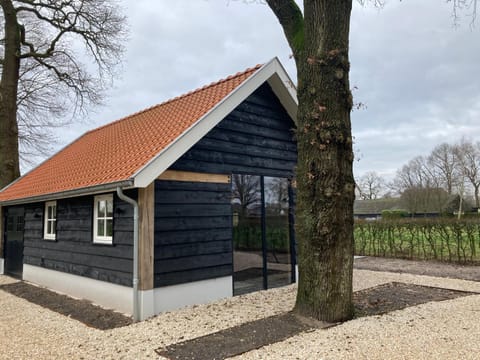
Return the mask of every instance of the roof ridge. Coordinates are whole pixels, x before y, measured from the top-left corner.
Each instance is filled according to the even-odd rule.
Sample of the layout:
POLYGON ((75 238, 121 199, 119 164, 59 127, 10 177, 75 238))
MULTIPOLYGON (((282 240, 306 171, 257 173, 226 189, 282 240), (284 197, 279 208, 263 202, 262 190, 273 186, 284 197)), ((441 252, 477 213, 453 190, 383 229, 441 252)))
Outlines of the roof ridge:
POLYGON ((207 89, 221 84, 241 76, 257 70, 261 68, 264 64, 256 64, 255 66, 247 68, 246 70, 233 74, 219 80, 212 82, 211 83, 172 98, 166 100, 158 104, 154 105, 133 113, 126 116, 103 125, 85 132, 81 137, 87 135, 105 128, 127 120, 133 117, 156 108, 166 105, 172 102, 177 101, 186 97, 207 89))

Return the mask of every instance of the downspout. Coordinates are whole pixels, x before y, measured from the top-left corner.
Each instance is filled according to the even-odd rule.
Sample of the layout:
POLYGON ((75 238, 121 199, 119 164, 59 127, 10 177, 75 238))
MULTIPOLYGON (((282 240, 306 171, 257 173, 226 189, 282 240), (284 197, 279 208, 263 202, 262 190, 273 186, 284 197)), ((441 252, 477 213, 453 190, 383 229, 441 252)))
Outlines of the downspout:
POLYGON ((130 198, 124 194, 121 187, 117 187, 117 194, 120 199, 126 201, 134 207, 134 224, 133 259, 133 319, 135 323, 140 320, 139 312, 138 291, 138 285, 139 281, 138 276, 138 258, 139 253, 138 249, 139 229, 139 217, 138 204, 135 200, 130 198))

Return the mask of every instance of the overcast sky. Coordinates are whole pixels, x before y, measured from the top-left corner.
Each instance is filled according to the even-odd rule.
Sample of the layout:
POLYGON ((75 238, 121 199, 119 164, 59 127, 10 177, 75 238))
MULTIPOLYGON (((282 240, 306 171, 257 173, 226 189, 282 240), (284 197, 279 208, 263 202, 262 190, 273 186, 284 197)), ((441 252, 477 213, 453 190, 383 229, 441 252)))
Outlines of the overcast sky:
MULTIPOLYGON (((386 6, 380 10, 368 6, 363 8, 354 2, 350 37, 351 85, 357 88, 354 92, 355 101, 366 104, 366 108, 352 112, 353 131, 358 161, 354 164, 357 177, 368 171, 374 171, 391 178, 395 171, 414 156, 428 154, 434 146, 442 142, 455 142, 463 136, 480 141, 480 22, 471 30, 468 17, 457 28, 453 27, 451 4, 443 0, 400 1, 388 0, 386 6)), ((55 150, 60 148, 86 131, 252 66, 277 56, 295 81, 295 66, 281 28, 270 9, 266 5, 252 4, 252 0, 124 0, 123 5, 129 21, 130 38, 121 76, 115 83, 104 107, 96 109, 86 124, 68 126, 55 150)))

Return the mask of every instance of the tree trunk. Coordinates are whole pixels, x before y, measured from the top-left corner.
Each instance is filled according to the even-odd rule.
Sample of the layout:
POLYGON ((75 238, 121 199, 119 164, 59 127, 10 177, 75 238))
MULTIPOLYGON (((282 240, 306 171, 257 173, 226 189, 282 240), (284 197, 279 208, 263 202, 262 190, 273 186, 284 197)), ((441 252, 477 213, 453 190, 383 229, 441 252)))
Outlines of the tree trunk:
POLYGON ((480 184, 474 184, 474 190, 475 202, 477 209, 480 208, 480 198, 479 194, 480 188, 480 184))
POLYGON ((20 60, 18 55, 20 54, 20 27, 17 21, 16 13, 11 0, 0 0, 0 5, 2 9, 4 17, 4 29, 5 37, 4 50, 3 69, 0 82, 0 189, 20 176, 19 165, 18 132, 17 117, 17 90, 19 75, 20 60))
POLYGON ((296 58, 298 77, 298 98, 299 102, 297 135, 298 147, 296 230, 299 248, 299 283, 295 309, 298 313, 328 322, 335 322, 349 319, 353 316, 352 293, 353 255, 354 248, 353 235, 353 208, 355 184, 352 170, 353 158, 350 114, 352 106, 352 99, 349 82, 349 29, 352 0, 313 0, 304 2, 304 48, 296 58))

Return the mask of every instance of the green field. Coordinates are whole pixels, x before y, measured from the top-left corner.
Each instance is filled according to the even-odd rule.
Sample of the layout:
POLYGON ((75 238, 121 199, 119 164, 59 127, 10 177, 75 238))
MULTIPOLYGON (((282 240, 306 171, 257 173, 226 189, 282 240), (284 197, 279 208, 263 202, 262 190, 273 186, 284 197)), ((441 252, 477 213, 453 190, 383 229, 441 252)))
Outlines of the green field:
POLYGON ((462 220, 437 218, 439 219, 408 219, 369 221, 356 221, 354 233, 355 241, 355 254, 359 255, 393 257, 397 258, 435 260, 459 263, 469 263, 480 264, 480 220, 462 220))

